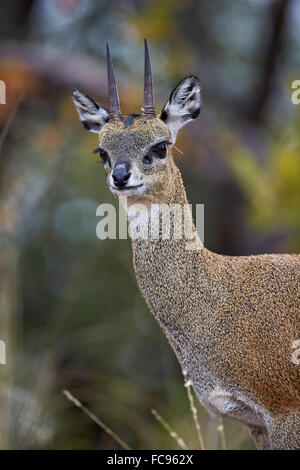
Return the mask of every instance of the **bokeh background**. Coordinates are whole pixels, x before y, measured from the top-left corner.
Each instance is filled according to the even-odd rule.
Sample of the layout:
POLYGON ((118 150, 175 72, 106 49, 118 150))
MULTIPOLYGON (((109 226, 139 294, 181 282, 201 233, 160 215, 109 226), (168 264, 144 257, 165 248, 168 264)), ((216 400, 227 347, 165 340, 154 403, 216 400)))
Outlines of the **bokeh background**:
MULTIPOLYGON (((0 105, 0 336, 7 344, 7 365, 0 365, 0 448, 7 449, 112 449, 119 446, 61 393, 66 388, 125 440, 134 449, 177 449, 177 444, 153 417, 150 411, 154 407, 182 437, 190 449, 199 447, 180 368, 163 334, 149 312, 136 286, 129 240, 97 240, 95 232, 97 222, 96 207, 103 202, 114 202, 107 188, 101 163, 92 151, 97 145, 97 136, 83 130, 70 98, 70 90, 76 86, 107 105, 105 45, 109 40, 115 65, 123 112, 138 112, 142 102, 143 66, 143 37, 147 38, 150 44, 158 113, 178 80, 189 74, 198 74, 202 84, 203 109, 200 118, 181 131, 176 146, 184 152, 175 156, 183 174, 190 203, 205 203, 205 243, 208 248, 222 254, 243 255, 252 253, 300 251, 300 203, 300 107, 291 103, 291 83, 300 77, 300 3, 296 0, 237 0, 233 2, 194 0, 2 0, 0 4, 0 77, 7 85, 7 103, 0 105)), ((222 448, 218 420, 213 418, 197 403, 206 449, 222 448)), ((251 449, 254 445, 241 425, 225 422, 226 446, 231 449, 251 449)))

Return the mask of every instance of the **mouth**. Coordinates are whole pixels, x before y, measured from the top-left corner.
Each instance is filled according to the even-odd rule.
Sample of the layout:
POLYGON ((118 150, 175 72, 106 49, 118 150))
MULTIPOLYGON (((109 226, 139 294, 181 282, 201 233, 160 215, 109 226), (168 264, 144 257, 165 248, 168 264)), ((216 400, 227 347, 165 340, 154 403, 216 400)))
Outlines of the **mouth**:
POLYGON ((137 189, 145 185, 142 182, 141 184, 129 186, 119 187, 110 185, 111 190, 119 192, 124 192, 137 189))

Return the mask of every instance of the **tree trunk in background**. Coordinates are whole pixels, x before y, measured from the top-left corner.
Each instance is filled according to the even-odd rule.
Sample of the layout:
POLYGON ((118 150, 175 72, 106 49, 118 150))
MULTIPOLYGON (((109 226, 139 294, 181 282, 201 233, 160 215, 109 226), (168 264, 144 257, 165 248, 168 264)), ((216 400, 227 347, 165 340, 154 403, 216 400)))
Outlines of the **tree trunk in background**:
MULTIPOLYGON (((280 0, 273 2, 270 6, 270 12, 269 23, 266 28, 269 29, 269 43, 267 43, 262 55, 261 62, 261 68, 259 72, 260 79, 259 79, 257 88, 254 92, 252 99, 252 104, 249 113, 250 119, 256 123, 261 122, 264 117, 264 113, 271 95, 275 78, 276 70, 276 65, 284 42, 284 38, 286 19, 290 0, 280 0)), ((258 49, 260 49, 261 45, 264 41, 264 37, 259 37, 259 42, 258 49)), ((261 36, 265 35, 264 31, 261 36)))

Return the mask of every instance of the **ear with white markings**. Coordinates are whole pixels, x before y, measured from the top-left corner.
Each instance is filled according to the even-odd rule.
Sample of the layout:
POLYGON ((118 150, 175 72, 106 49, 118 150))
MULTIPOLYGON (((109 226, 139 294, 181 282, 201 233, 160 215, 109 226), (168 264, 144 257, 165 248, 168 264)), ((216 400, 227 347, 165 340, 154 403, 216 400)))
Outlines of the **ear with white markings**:
POLYGON ((166 124, 169 128, 172 136, 172 143, 175 143, 176 137, 179 129, 191 120, 192 120, 199 116, 201 103, 200 90, 200 84, 198 78, 193 76, 189 76, 182 80, 172 92, 168 101, 162 111, 160 117, 166 124))
POLYGON ((97 103, 91 98, 87 95, 78 90, 73 90, 72 95, 72 99, 75 105, 79 115, 81 122, 86 129, 92 132, 99 133, 101 128, 108 120, 109 114, 107 109, 103 106, 97 103))

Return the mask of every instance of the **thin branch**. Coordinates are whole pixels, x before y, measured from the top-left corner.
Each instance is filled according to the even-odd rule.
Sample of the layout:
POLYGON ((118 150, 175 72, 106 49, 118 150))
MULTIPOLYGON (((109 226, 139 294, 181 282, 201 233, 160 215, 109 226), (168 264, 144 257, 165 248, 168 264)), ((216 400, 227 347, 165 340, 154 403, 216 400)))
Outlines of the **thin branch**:
POLYGON ((155 409, 151 409, 151 412, 153 415, 162 426, 177 443, 180 448, 185 449, 189 449, 184 441, 171 427, 162 417, 155 409))
POLYGON ((224 419, 220 418, 218 427, 217 428, 218 431, 220 436, 221 448, 223 450, 227 450, 227 446, 226 442, 224 426, 223 420, 224 419))
POLYGON ((194 400, 191 389, 192 382, 188 379, 186 371, 183 371, 184 379, 184 384, 187 390, 187 394, 190 405, 190 409, 192 413, 193 418, 197 434, 198 440, 199 440, 200 450, 205 450, 204 441, 201 430, 200 424, 198 418, 198 412, 194 402, 194 400))
POLYGON ((67 390, 63 390, 63 392, 62 392, 68 400, 72 402, 74 405, 80 409, 95 423, 105 432, 117 442, 123 449, 128 450, 132 450, 122 439, 94 414, 89 410, 76 398, 67 390))
MULTIPOLYGON (((94 93, 100 96, 106 96, 107 90, 107 75, 106 66, 102 61, 96 60, 86 55, 76 54, 67 54, 59 48, 49 44, 43 44, 32 41, 5 40, 0 43, 0 59, 5 60, 16 59, 21 61, 45 83, 50 86, 66 88, 81 88, 89 93, 94 93)), ((118 78, 118 83, 119 91, 123 89, 127 90, 132 84, 123 72, 118 78)))

